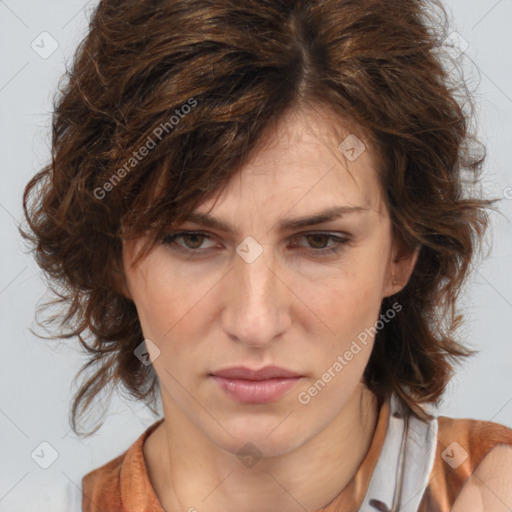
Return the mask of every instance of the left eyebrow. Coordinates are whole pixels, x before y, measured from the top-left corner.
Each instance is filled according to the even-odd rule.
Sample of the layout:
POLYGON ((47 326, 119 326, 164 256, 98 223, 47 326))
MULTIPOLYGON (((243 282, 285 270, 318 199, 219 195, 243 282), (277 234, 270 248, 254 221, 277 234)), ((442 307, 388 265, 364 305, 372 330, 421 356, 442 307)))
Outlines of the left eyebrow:
MULTIPOLYGON (((283 219, 278 224, 279 231, 288 231, 316 225, 328 222, 349 214, 368 212, 371 209, 360 206, 340 206, 326 209, 325 209, 303 217, 283 219)), ((191 212, 185 220, 196 224, 232 234, 236 231, 234 227, 222 219, 206 213, 191 212)))
POLYGON ((360 206, 340 206, 337 207, 326 209, 304 217, 281 220, 278 225, 280 230, 283 231, 298 229, 312 226, 328 222, 349 214, 366 212, 371 210, 360 206))

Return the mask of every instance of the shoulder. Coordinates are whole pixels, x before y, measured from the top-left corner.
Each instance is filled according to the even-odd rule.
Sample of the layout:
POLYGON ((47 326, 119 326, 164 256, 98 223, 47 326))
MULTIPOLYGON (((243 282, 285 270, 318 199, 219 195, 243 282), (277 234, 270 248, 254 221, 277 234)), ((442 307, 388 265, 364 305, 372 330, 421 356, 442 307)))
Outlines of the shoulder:
POLYGON ((438 420, 438 442, 429 490, 429 497, 434 503, 449 505, 454 512, 478 512, 486 510, 499 511, 509 511, 512 506, 512 429, 504 425, 492 422, 472 419, 452 418, 441 416, 438 420))
POLYGON ((483 512, 487 511, 500 512, 508 512, 512 506, 512 445, 497 445, 482 459, 462 489, 454 504, 453 512, 483 512))
POLYGON ((124 461, 127 455, 127 451, 112 460, 84 475, 82 479, 83 501, 83 511, 87 512, 95 510, 99 507, 103 507, 107 504, 112 507, 121 506, 121 469, 124 461))
POLYGON ((153 495, 144 457, 143 448, 144 443, 149 436, 165 420, 161 418, 146 429, 140 435, 125 452, 99 467, 82 476, 83 504, 83 512, 96 512, 100 510, 123 510, 122 506, 133 505, 133 510, 144 507, 140 504, 148 499, 158 501, 153 495))
POLYGON ((441 416, 438 419, 438 439, 440 443, 448 443, 457 442, 463 446, 467 446, 470 451, 469 455, 484 452, 498 444, 512 445, 512 429, 504 425, 490 421, 460 418, 453 418, 441 416))

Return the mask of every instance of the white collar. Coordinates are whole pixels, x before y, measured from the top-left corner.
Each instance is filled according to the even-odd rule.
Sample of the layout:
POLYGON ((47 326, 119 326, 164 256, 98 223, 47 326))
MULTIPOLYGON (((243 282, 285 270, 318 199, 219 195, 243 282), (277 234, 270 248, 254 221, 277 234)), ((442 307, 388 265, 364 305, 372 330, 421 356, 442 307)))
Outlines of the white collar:
POLYGON ((437 436, 438 426, 437 417, 430 421, 424 422, 413 414, 407 414, 407 409, 401 398, 394 391, 390 398, 390 407, 389 420, 385 439, 366 494, 360 508, 360 512, 416 512, 429 481, 429 476, 433 466, 437 443, 437 436))

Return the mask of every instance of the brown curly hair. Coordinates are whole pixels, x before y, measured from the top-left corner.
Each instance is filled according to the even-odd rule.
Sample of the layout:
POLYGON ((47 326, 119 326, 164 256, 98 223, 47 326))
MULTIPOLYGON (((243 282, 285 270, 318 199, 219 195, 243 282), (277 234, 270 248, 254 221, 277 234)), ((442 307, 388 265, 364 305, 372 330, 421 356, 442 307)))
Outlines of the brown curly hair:
POLYGON ((77 338, 89 356, 76 377, 92 369, 73 398, 71 424, 77 434, 77 421, 104 389, 118 387, 154 410, 160 387, 154 369, 134 356, 134 350, 144 339, 134 303, 122 293, 122 240, 149 234, 146 252, 162 237, 170 222, 179 222, 215 192, 219 192, 261 146, 265 136, 289 110, 321 106, 365 136, 379 156, 379 177, 388 202, 394 233, 412 246, 421 245, 420 255, 407 286, 394 296, 383 300, 382 311, 388 310, 395 299, 403 305, 403 312, 379 331, 363 378, 378 397, 394 389, 420 418, 430 417, 421 404, 438 402, 453 372, 454 363, 476 352, 458 342, 454 333, 463 319, 455 303, 489 222, 487 209, 494 209, 492 200, 468 193, 465 184, 477 182, 486 155, 470 127, 475 105, 465 81, 449 72, 448 66, 460 69, 444 45, 449 23, 445 8, 436 0, 102 0, 92 14, 88 34, 79 46, 54 103, 51 161, 27 185, 22 199, 28 227, 22 230, 49 282, 62 314, 45 321, 66 328, 52 338, 77 338))

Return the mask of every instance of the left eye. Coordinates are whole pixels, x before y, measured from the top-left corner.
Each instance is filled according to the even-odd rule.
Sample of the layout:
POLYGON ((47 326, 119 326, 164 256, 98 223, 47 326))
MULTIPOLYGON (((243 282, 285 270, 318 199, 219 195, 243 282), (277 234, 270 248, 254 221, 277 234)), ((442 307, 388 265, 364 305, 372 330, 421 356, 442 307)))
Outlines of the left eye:
MULTIPOLYGON (((311 252, 316 254, 337 252, 349 241, 347 238, 338 236, 330 233, 316 232, 312 233, 308 233, 296 236, 293 241, 303 238, 307 239, 310 244, 311 252), (332 245, 327 245, 329 240, 335 241, 332 245)), ((211 235, 201 232, 183 231, 165 235, 161 242, 168 245, 173 244, 178 239, 184 240, 184 244, 178 243, 178 250, 182 250, 197 253, 206 251, 214 247, 201 248, 204 239, 211 239, 211 235)))
POLYGON ((311 234, 306 234, 302 236, 310 241, 313 240, 313 250, 321 250, 326 248, 325 245, 329 240, 333 240, 338 241, 338 244, 342 239, 339 237, 326 233, 315 233, 311 234), (315 246, 319 245, 323 247, 315 246))

